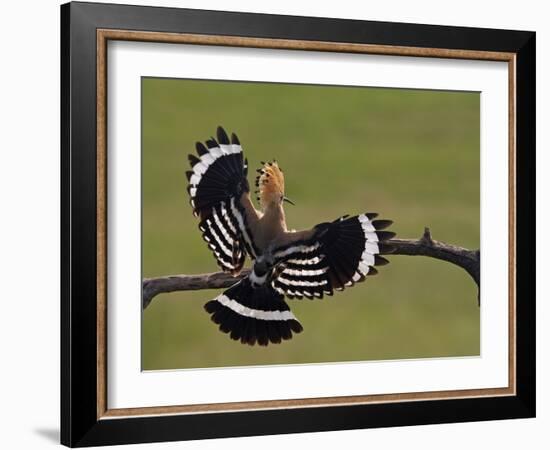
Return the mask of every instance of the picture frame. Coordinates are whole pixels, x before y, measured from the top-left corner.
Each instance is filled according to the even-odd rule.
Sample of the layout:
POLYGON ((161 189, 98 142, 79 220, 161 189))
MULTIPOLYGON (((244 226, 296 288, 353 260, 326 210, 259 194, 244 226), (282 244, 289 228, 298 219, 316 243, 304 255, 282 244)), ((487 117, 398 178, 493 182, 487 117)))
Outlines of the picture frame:
POLYGON ((535 36, 533 32, 319 18, 72 2, 61 6, 61 391, 61 443, 71 447, 243 436, 535 417, 535 36), (111 409, 107 401, 107 344, 108 340, 107 275, 107 134, 107 44, 110 40, 246 48, 290 50, 299 55, 303 51, 504 62, 508 65, 508 228, 509 281, 508 290, 508 387, 502 388, 401 393, 340 397, 332 396, 263 401, 161 406, 154 405, 144 408, 111 409))

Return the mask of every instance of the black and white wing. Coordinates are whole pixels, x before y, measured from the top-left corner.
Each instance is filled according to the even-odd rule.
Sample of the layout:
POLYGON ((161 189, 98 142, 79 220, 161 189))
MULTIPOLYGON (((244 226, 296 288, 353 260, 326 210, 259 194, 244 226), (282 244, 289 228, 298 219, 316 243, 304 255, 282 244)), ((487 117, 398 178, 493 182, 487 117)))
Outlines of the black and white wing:
POLYGON ((252 226, 258 219, 258 215, 250 200, 247 176, 248 169, 239 140, 235 134, 229 139, 222 127, 217 128, 217 140, 211 137, 205 144, 198 142, 196 148, 198 156, 190 154, 189 159, 193 170, 186 172, 189 183, 187 187, 194 215, 200 218, 199 229, 222 270, 236 274, 242 269, 247 253, 254 259, 257 253, 251 231, 252 226))
POLYGON ((366 277, 377 273, 375 266, 387 264, 388 260, 379 255, 391 252, 391 246, 383 242, 392 238, 396 233, 384 230, 393 223, 388 220, 374 220, 377 214, 367 213, 352 217, 344 216, 331 223, 318 224, 308 234, 296 233, 296 239, 292 239, 292 233, 287 233, 290 241, 274 250, 275 261, 279 263, 272 280, 272 285, 276 291, 290 298, 321 298, 325 295, 332 295, 334 290, 341 290, 356 283, 364 281, 366 277))

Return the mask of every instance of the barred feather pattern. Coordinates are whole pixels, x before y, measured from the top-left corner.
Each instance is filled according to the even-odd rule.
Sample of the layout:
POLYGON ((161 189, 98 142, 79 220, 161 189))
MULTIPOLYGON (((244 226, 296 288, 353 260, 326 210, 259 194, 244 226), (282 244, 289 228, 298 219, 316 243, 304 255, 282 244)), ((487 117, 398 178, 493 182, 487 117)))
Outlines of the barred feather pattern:
POLYGON ((209 215, 211 208, 223 201, 227 203, 230 198, 234 197, 238 199, 243 192, 249 192, 247 177, 247 163, 243 158, 242 148, 237 137, 234 133, 230 141, 224 129, 218 126, 217 135, 219 142, 212 138, 206 141, 206 145, 197 141, 196 148, 198 156, 190 154, 188 158, 193 170, 186 172, 189 183, 188 188, 193 213, 203 218, 209 215))
POLYGON ((395 233, 383 230, 393 223, 388 220, 372 220, 378 215, 374 213, 367 213, 351 217, 344 216, 331 223, 316 224, 314 236, 306 241, 297 241, 274 250, 274 256, 282 267, 277 276, 273 278, 272 285, 277 292, 292 299, 313 298, 322 298, 326 295, 332 296, 335 290, 339 291, 365 280, 367 276, 371 276, 377 273, 375 266, 385 265, 389 262, 380 255, 391 252, 391 247, 384 243, 395 235, 395 233))
POLYGON ((221 269, 235 274, 241 271, 244 264, 247 252, 255 258, 253 242, 246 221, 246 214, 239 202, 242 195, 249 192, 249 187, 247 179, 247 163, 243 156, 241 145, 236 135, 232 134, 231 141, 222 127, 217 128, 217 140, 212 138, 203 143, 196 143, 197 155, 190 154, 188 158, 193 170, 186 172, 189 183, 187 188, 194 215, 200 217, 199 227, 203 238, 213 253, 221 269))
POLYGON ((214 299, 205 304, 205 310, 211 314, 212 321, 219 325, 220 331, 228 334, 234 340, 239 340, 244 344, 266 346, 270 343, 280 343, 284 340, 292 339, 293 334, 300 333, 303 329, 301 324, 290 310, 282 295, 276 292, 269 284, 265 284, 260 287, 254 287, 249 278, 245 278, 232 286, 214 299))

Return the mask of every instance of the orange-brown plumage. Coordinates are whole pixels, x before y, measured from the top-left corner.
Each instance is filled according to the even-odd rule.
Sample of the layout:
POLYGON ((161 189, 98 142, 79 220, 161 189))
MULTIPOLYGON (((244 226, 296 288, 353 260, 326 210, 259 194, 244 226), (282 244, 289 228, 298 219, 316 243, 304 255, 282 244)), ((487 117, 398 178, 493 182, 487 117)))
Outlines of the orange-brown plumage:
POLYGON ((277 162, 274 160, 263 164, 262 168, 258 170, 259 174, 256 179, 256 183, 258 188, 259 199, 262 210, 265 210, 271 206, 279 204, 284 197, 285 188, 284 185, 284 176, 282 171, 279 167, 277 162))

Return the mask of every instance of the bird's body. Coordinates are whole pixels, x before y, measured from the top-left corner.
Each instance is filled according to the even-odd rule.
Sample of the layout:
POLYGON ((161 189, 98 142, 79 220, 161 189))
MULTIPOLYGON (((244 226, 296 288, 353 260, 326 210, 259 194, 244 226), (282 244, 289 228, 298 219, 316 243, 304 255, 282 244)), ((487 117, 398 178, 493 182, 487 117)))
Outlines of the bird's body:
POLYGON ((247 178, 248 168, 238 138, 233 134, 230 141, 224 130, 219 126, 216 140, 212 138, 204 144, 197 143, 198 156, 189 155, 193 170, 187 173, 189 183, 188 190, 193 211, 201 220, 199 226, 221 269, 237 275, 242 269, 247 253, 253 261, 251 273, 204 306, 223 332, 244 343, 266 345, 270 342, 278 343, 302 331, 302 327, 284 300, 285 296, 289 298, 320 298, 364 280, 366 276, 376 273, 375 265, 387 264, 387 260, 378 255, 390 252, 390 247, 383 243, 395 234, 384 230, 392 222, 385 220, 374 220, 376 214, 368 213, 352 217, 344 216, 332 222, 321 223, 309 230, 288 231, 283 204, 286 199, 283 173, 275 161, 263 164, 256 179, 261 210, 257 210, 252 203, 247 178))

